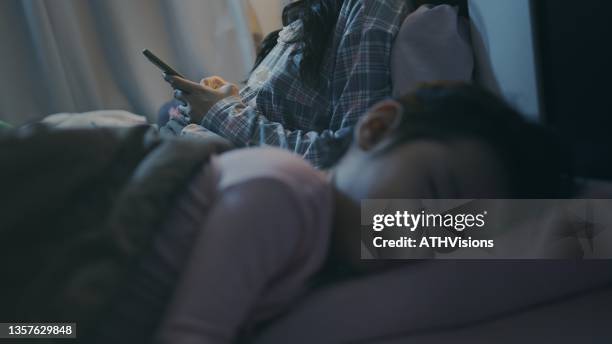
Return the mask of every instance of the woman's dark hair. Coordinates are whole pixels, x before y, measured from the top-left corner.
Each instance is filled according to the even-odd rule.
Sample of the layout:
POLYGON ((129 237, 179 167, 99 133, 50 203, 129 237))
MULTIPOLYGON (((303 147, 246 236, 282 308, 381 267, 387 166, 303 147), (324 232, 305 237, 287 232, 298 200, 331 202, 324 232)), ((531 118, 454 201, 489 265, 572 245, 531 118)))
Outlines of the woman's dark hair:
POLYGON ((462 83, 437 83, 424 85, 414 92, 397 100, 404 106, 404 114, 396 136, 394 145, 417 139, 433 139, 442 141, 462 138, 479 140, 491 146, 504 163, 508 176, 513 197, 522 198, 554 198, 566 196, 570 191, 571 170, 570 155, 555 134, 545 127, 529 122, 515 110, 496 96, 478 87, 462 83))
MULTIPOLYGON (((300 0, 286 6, 283 11, 282 20, 284 26, 288 25, 297 20, 301 20, 304 27, 293 43, 302 43, 302 58, 300 66, 300 76, 307 82, 315 85, 326 52, 342 6, 343 0, 300 0)), ((263 40, 253 69, 257 68, 264 59, 276 45, 279 36, 280 30, 271 33, 263 40)))

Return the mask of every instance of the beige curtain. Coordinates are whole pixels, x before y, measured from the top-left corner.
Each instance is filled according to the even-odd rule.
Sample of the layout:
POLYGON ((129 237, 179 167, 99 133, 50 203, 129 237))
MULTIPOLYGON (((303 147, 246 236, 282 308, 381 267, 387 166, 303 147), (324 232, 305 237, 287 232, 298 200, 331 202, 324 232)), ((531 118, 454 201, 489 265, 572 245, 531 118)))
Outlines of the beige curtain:
POLYGON ((57 112, 80 112, 101 109, 123 109, 154 118, 157 108, 171 97, 171 92, 160 76, 160 72, 142 57, 141 49, 150 49, 187 76, 196 80, 209 75, 220 75, 231 81, 238 82, 246 78, 255 56, 252 30, 263 31, 279 25, 282 0, 19 0, 1 0, 0 5, 0 71, 4 81, 0 85, 0 119, 17 125, 57 112), (257 22, 258 15, 267 14, 257 22))
POLYGON ((261 31, 264 36, 269 33, 280 28, 281 26, 281 16, 283 7, 294 0, 249 0, 260 24, 261 31))

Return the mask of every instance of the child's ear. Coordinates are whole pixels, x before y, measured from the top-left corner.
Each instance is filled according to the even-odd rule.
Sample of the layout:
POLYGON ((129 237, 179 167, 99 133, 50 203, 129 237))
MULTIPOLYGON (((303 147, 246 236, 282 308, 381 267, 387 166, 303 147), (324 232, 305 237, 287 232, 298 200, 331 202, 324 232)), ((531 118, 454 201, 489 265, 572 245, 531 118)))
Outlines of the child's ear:
POLYGON ((403 108, 401 104, 394 100, 385 100, 376 105, 365 115, 357 126, 356 135, 356 140, 360 148, 364 150, 370 150, 391 134, 397 127, 401 121, 403 113, 403 108))

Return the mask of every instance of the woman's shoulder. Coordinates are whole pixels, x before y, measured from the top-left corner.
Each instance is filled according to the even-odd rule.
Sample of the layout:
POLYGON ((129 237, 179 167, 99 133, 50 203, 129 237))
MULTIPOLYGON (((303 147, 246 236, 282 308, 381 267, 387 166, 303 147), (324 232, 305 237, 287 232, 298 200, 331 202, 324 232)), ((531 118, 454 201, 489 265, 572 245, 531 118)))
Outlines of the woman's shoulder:
POLYGON ((345 23, 346 27, 342 29, 345 32, 375 30, 388 32, 394 34, 399 30, 401 23, 410 10, 407 0, 345 0, 340 14, 339 23, 345 23))

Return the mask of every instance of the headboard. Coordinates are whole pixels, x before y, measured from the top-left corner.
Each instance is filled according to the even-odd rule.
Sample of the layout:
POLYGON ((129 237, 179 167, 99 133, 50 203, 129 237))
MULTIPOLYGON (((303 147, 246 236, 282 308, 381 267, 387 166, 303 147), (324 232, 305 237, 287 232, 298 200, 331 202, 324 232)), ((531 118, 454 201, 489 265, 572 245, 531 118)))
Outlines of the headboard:
POLYGON ((447 4, 453 6, 458 6, 460 10, 460 15, 465 17, 469 17, 468 0, 415 0, 415 9, 422 5, 427 4, 436 5, 447 4))

